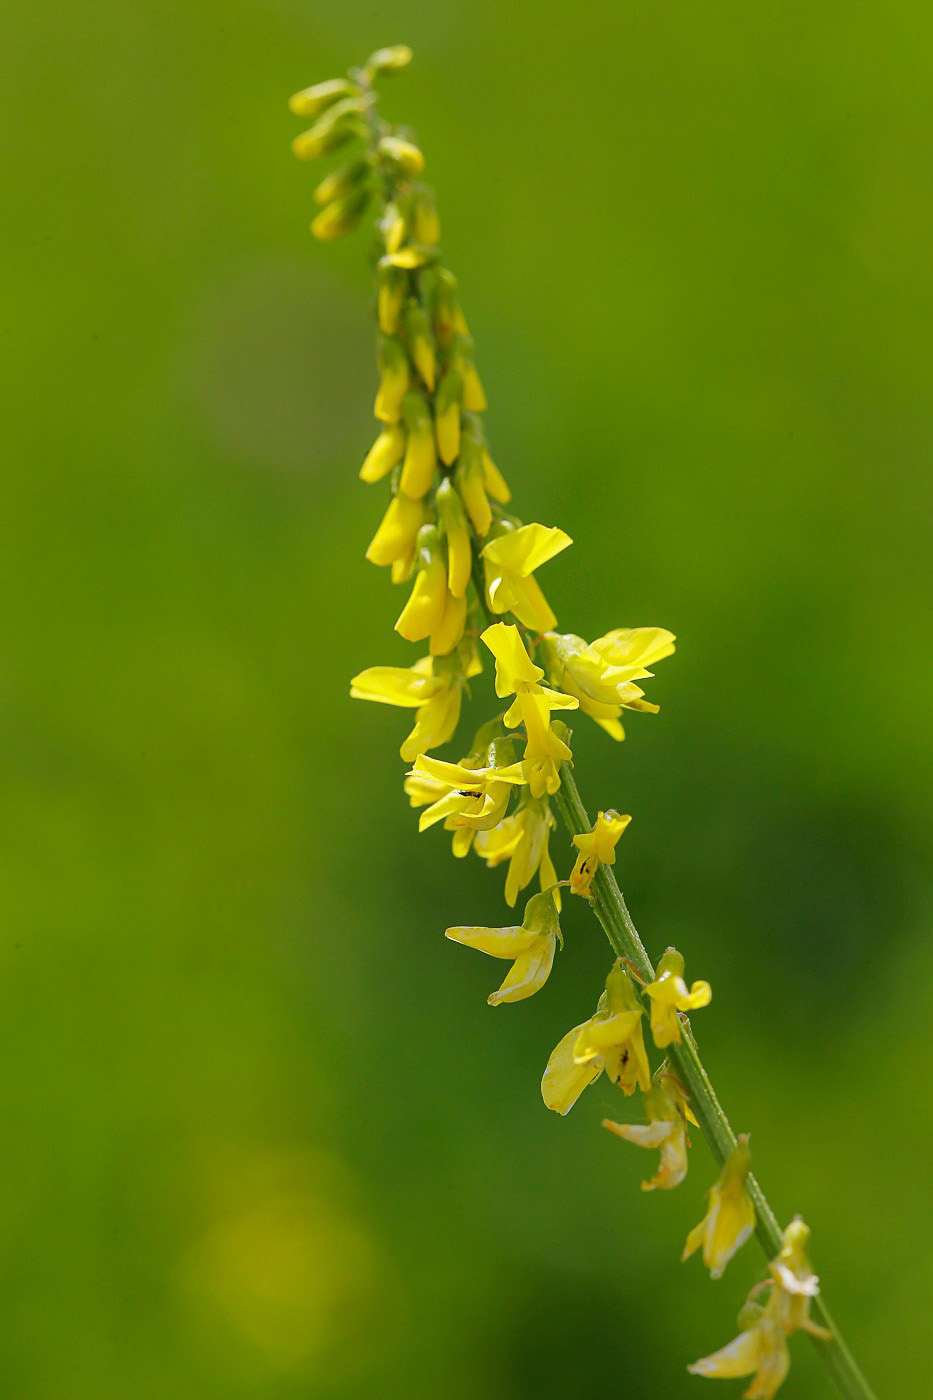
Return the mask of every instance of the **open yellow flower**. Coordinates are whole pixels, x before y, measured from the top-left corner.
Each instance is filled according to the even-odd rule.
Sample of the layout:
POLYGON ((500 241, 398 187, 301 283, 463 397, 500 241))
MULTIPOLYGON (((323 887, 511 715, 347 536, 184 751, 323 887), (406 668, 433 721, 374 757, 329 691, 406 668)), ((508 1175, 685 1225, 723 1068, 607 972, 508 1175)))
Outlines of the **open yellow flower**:
MULTIPOLYGON (((505 885, 505 897, 509 907, 514 907, 519 894, 537 873, 542 890, 556 884, 557 877, 549 852, 549 837, 555 822, 547 802, 529 799, 490 830, 476 832, 475 851, 491 868, 509 861, 505 885)), ((555 891, 555 901, 560 909, 559 891, 555 891)))
POLYGON ((534 571, 572 543, 571 538, 560 528, 532 524, 509 530, 505 529, 487 542, 482 551, 485 569, 487 600, 492 611, 499 614, 510 611, 526 626, 540 633, 555 626, 556 618, 533 575, 534 571))
POLYGON ((546 659, 551 682, 578 698, 582 710, 593 718, 615 739, 622 740, 625 732, 619 720, 623 708, 657 714, 658 707, 644 698, 644 692, 635 682, 653 675, 646 667, 674 652, 674 634, 659 628, 616 629, 590 644, 575 634, 548 632, 542 640, 542 653, 546 659))
POLYGON ((525 765, 532 797, 555 793, 560 785, 559 764, 573 758, 569 747, 555 731, 550 721, 551 709, 576 709, 577 700, 540 684, 545 672, 531 661, 517 627, 498 622, 482 632, 481 639, 496 658, 496 693, 501 699, 514 693, 515 699, 503 719, 508 728, 524 723, 526 734, 525 765))
POLYGON ((452 926, 445 931, 450 939, 498 958, 511 959, 513 965, 499 989, 487 998, 490 1005, 519 1001, 531 996, 543 985, 550 973, 557 943, 561 938, 556 906, 552 892, 543 892, 531 897, 525 908, 522 925, 502 928, 452 926))
POLYGON ((463 826, 474 831, 490 829, 498 824, 505 814, 513 785, 526 784, 523 764, 519 762, 502 763, 501 758, 514 758, 514 741, 502 740, 491 749, 489 766, 476 768, 447 762, 424 755, 418 757, 409 775, 413 778, 431 778, 438 786, 438 794, 419 818, 419 831, 423 831, 440 821, 444 821, 450 830, 463 826))
POLYGON ((643 1098, 648 1124, 623 1124, 607 1119, 603 1121, 603 1126, 620 1138, 647 1149, 660 1148, 660 1161, 658 1171, 651 1179, 642 1182, 642 1191, 673 1189, 683 1181, 687 1171, 687 1149, 689 1145, 687 1121, 696 1121, 688 1109, 683 1091, 673 1076, 660 1072, 643 1098))
POLYGON ((592 881, 600 864, 615 864, 615 846, 631 820, 631 815, 621 815, 611 809, 604 813, 600 812, 591 832, 573 836, 573 842, 579 853, 570 877, 570 886, 573 893, 586 897, 590 895, 592 881))
POLYGON ((550 1056, 541 1084, 542 1095, 546 1106, 563 1115, 567 1113, 585 1089, 604 1072, 628 1095, 638 1086, 646 1093, 652 1080, 644 1043, 641 1022, 643 1012, 622 962, 617 960, 608 976, 594 1016, 565 1035, 550 1056))
POLYGON ((467 680, 478 674, 482 668, 474 649, 463 648, 452 658, 423 658, 409 668, 385 666, 370 667, 352 678, 350 697, 416 710, 415 725, 399 750, 403 761, 412 762, 418 755, 441 745, 451 738, 459 721, 463 688, 467 680))
POLYGON ((703 1220, 689 1233, 682 1256, 685 1261, 702 1245, 704 1262, 714 1280, 720 1277, 731 1259, 752 1233, 755 1223, 755 1210, 746 1186, 751 1160, 747 1135, 740 1134, 722 1169, 721 1175, 708 1194, 709 1205, 703 1220))
POLYGON ((675 948, 668 948, 659 961, 657 978, 645 987, 645 992, 651 1000, 651 1029, 655 1044, 659 1049, 681 1042, 681 1028, 678 1013, 705 1007, 712 1000, 712 990, 707 981, 695 981, 689 989, 683 978, 684 958, 675 948))
POLYGON ((695 1375, 719 1378, 737 1378, 751 1375, 755 1378, 744 1393, 746 1400, 772 1400, 786 1377, 790 1366, 790 1357, 785 1334, 766 1310, 753 1303, 747 1303, 739 1316, 740 1333, 733 1341, 718 1351, 690 1365, 687 1369, 695 1375))

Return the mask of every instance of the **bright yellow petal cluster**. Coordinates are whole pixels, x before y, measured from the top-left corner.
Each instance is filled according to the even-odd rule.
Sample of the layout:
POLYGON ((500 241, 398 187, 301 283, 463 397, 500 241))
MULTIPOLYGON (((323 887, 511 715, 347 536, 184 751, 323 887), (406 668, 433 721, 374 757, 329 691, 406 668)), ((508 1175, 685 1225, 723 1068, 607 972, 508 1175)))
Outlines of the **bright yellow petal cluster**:
POLYGON ((488 541, 482 551, 485 569, 487 599, 490 609, 499 615, 510 610, 521 623, 537 632, 543 632, 555 626, 556 618, 533 575, 534 571, 572 543, 571 539, 563 530, 534 523, 510 530, 505 528, 488 541))
POLYGON ((650 1087, 651 1075, 644 1043, 641 1023, 643 1012, 631 982, 621 962, 617 960, 606 981, 606 986, 593 1017, 564 1036, 550 1056, 541 1084, 542 1096, 547 1107, 563 1115, 567 1113, 583 1092, 604 1071, 628 1096, 638 1087, 645 1093, 650 1087))
POLYGON ((634 682, 653 676, 648 667, 674 652, 673 633, 659 628, 616 629, 588 645, 580 636, 550 632, 542 639, 542 653, 546 658, 551 682, 578 698, 582 710, 596 720, 613 738, 620 740, 625 737, 620 717, 623 708, 653 713, 659 708, 644 698, 644 691, 634 682))
POLYGON ((528 782, 533 797, 554 794, 560 786, 559 765, 573 758, 570 748, 556 732, 551 722, 551 709, 573 709, 578 706, 575 699, 540 685, 544 672, 531 661, 517 628, 513 625, 498 623, 491 626, 482 633, 481 639, 496 658, 496 691, 500 698, 514 693, 515 699, 503 719, 508 728, 524 724, 526 735, 525 763, 528 782))
POLYGON ((351 680, 351 697, 416 710, 415 725, 400 749, 401 757, 410 763, 419 755, 446 742, 452 737, 459 720, 463 687, 467 679, 479 673, 481 667, 474 650, 470 650, 460 669, 430 657, 423 658, 409 668, 379 666, 368 668, 351 680))
POLYGON ((689 989, 683 977, 684 959, 676 949, 668 948, 659 961, 657 978, 645 987, 645 992, 651 1000, 651 1029, 655 1045, 660 1049, 681 1042, 681 1027, 678 1013, 701 1008, 709 1004, 712 997, 711 987, 707 981, 695 981, 689 989))
POLYGON ((603 1120, 603 1126, 622 1139, 644 1148, 661 1150, 658 1172, 650 1179, 642 1182, 642 1191, 658 1189, 670 1190, 680 1184, 687 1173, 688 1121, 696 1122, 690 1113, 682 1087, 673 1076, 662 1072, 656 1076, 644 1098, 644 1105, 648 1123, 644 1125, 618 1123, 609 1119, 603 1120))
POLYGON ((490 1005, 519 1001, 531 996, 543 986, 550 973, 557 944, 561 937, 555 902, 551 891, 533 895, 526 905, 522 925, 503 928, 473 927, 451 927, 446 930, 446 936, 455 941, 493 956, 512 960, 513 965, 499 989, 487 998, 490 1005))
POLYGON ((621 815, 611 809, 606 812, 600 812, 591 832, 574 836, 573 841, 579 852, 570 877, 570 885, 572 892, 585 897, 590 895, 592 881, 600 864, 615 864, 615 846, 631 820, 631 815, 621 815))
POLYGON ((755 1224, 755 1210, 747 1189, 747 1181, 751 1161, 747 1135, 740 1135, 724 1165, 719 1179, 709 1191, 709 1204, 705 1217, 688 1235, 682 1257, 686 1259, 702 1246, 704 1263, 714 1280, 721 1276, 730 1260, 751 1234, 755 1224))
MULTIPOLYGON (((474 831, 488 830, 496 826, 504 817, 513 786, 526 784, 523 764, 515 762, 498 767, 495 761, 489 766, 477 768, 442 761, 426 755, 418 755, 408 776, 423 783, 425 779, 433 780, 430 804, 419 818, 419 832, 443 820, 449 831, 464 828, 474 831)), ((499 744, 500 750, 511 743, 506 739, 499 744)))

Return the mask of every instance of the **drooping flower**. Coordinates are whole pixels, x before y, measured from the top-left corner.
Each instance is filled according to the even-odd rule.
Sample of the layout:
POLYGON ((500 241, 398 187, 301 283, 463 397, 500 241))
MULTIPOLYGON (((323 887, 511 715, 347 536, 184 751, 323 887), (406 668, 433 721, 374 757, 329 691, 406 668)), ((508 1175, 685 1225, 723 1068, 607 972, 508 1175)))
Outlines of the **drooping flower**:
POLYGON ((751 1160, 747 1135, 740 1134, 722 1169, 721 1175, 708 1194, 709 1205, 703 1220, 689 1233, 682 1256, 685 1261, 702 1245, 704 1263, 713 1279, 720 1277, 731 1259, 752 1233, 755 1223, 755 1210, 747 1189, 747 1181, 751 1160))
POLYGON ((464 684, 483 669, 474 649, 463 646, 450 658, 424 657, 409 668, 381 666, 367 668, 352 679, 350 696, 400 707, 416 709, 415 725, 399 750, 403 760, 411 762, 420 754, 439 746, 451 738, 459 720, 464 684))
POLYGON ((615 864, 615 846, 631 820, 631 815, 622 815, 611 809, 599 814, 591 832, 573 836, 573 842, 579 853, 570 877, 570 886, 573 893, 586 897, 590 895, 592 881, 600 864, 615 864))
POLYGON ((681 1027, 678 1013, 705 1007, 712 999, 711 985, 705 981, 695 981, 689 989, 683 977, 684 959, 676 949, 668 948, 659 961, 657 978, 644 988, 651 1001, 651 1029, 655 1045, 660 1049, 681 1042, 681 1027))
POLYGON ((451 926, 445 932, 450 939, 493 956, 512 960, 513 965, 499 989, 487 998, 490 1005, 523 1000, 538 991, 550 974, 557 942, 562 940, 553 892, 547 891, 531 897, 526 906, 521 926, 501 928, 451 926))
MULTIPOLYGON (((519 894, 537 873, 542 890, 556 884, 557 877, 549 852, 549 837, 555 821, 546 801, 529 798, 490 830, 476 832, 475 851, 491 867, 509 861, 505 885, 505 897, 509 907, 514 907, 519 894)), ((555 891, 556 904, 560 908, 559 891, 555 891)))
POLYGON ((594 1016, 565 1035, 550 1056, 541 1084, 542 1095, 546 1106, 563 1115, 567 1113, 585 1089, 596 1080, 603 1071, 629 1096, 638 1086, 646 1093, 652 1080, 644 1044, 641 1020, 643 1013, 630 980, 621 962, 617 960, 608 976, 594 1016))
POLYGON ((808 1255, 810 1229, 799 1215, 793 1219, 784 1232, 780 1251, 768 1267, 775 1285, 768 1307, 775 1319, 787 1334, 797 1330, 804 1330, 817 1337, 827 1339, 831 1333, 811 1320, 809 1314, 812 1299, 819 1295, 819 1280, 812 1270, 808 1255))
POLYGON ((603 1121, 603 1126, 619 1137, 644 1148, 660 1148, 660 1161, 658 1171, 652 1178, 641 1183, 643 1192, 658 1189, 671 1190, 681 1183, 687 1172, 688 1120, 695 1122, 689 1111, 682 1088, 671 1074, 660 1072, 654 1079, 649 1090, 644 1096, 644 1106, 648 1121, 646 1125, 620 1123, 607 1119, 603 1121))
POLYGON ((513 625, 498 623, 491 626, 482 633, 481 639, 496 658, 496 694, 503 698, 514 693, 515 699, 503 719, 508 728, 524 723, 526 734, 525 764, 532 797, 555 793, 560 785, 558 765, 573 758, 569 747, 551 724, 551 709, 576 709, 575 699, 541 685, 544 672, 531 661, 517 628, 513 625))
POLYGON ((419 831, 423 831, 441 820, 452 830, 462 826, 476 831, 488 830, 497 825, 505 814, 513 786, 526 784, 523 764, 515 761, 515 741, 504 739, 491 746, 488 766, 477 768, 447 762, 424 755, 419 755, 409 776, 413 778, 431 778, 437 784, 438 794, 420 816, 419 831))
POLYGON ((485 569, 487 600, 492 611, 499 614, 510 611, 526 626, 537 632, 543 632, 555 626, 556 618, 534 577, 534 571, 572 543, 571 538, 560 528, 531 524, 511 530, 501 527, 502 531, 489 540, 482 551, 485 569))
POLYGON ((695 1375, 718 1378, 755 1377, 744 1393, 746 1400, 772 1400, 786 1377, 790 1366, 790 1357, 785 1335, 768 1311, 752 1301, 744 1306, 738 1319, 741 1330, 734 1340, 718 1351, 688 1366, 688 1370, 695 1375))
POLYGON ((448 569, 441 537, 435 525, 423 525, 417 535, 417 572, 410 597, 396 621, 395 630, 407 640, 415 642, 428 638, 431 656, 445 656, 455 648, 463 635, 467 609, 466 596, 455 597, 448 589, 448 569))
POLYGON ((646 668, 674 652, 673 633, 659 627, 614 630, 590 644, 575 634, 547 633, 542 640, 542 654, 546 659, 551 682, 578 698, 582 710, 593 718, 615 739, 622 740, 625 734, 619 718, 623 708, 653 713, 659 708, 644 698, 644 692, 635 682, 654 674, 646 668))

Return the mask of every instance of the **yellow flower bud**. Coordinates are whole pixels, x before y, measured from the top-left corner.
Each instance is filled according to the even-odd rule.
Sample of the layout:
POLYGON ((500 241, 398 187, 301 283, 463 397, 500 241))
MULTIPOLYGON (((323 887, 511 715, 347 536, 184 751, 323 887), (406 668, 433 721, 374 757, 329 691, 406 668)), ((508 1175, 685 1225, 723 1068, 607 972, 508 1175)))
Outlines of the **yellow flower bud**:
POLYGON ((438 386, 435 402, 435 427, 439 455, 444 463, 449 466, 455 462, 460 451, 461 427, 461 404, 463 388, 462 377, 457 369, 450 368, 443 375, 438 386))
POLYGON ((438 267, 435 271, 431 295, 431 314, 436 336, 439 344, 446 348, 451 345, 456 334, 466 329, 460 312, 457 280, 447 268, 438 267))
POLYGON ((396 253, 404 241, 406 230, 406 223, 396 203, 388 203, 378 226, 383 238, 388 255, 396 253))
POLYGON ((710 1190, 708 1210, 702 1221, 688 1235, 682 1258, 687 1259, 702 1245, 704 1262, 712 1278, 719 1278, 734 1255, 751 1234, 755 1223, 755 1210, 746 1186, 751 1160, 747 1135, 741 1134, 724 1165, 719 1179, 710 1190))
POLYGON ((289 109, 297 116, 313 118, 342 98, 361 96, 361 91, 358 85, 345 78, 339 78, 322 82, 294 94, 289 100, 289 109))
POLYGON ((352 231, 360 221, 370 201, 371 193, 369 189, 364 188, 352 192, 329 204, 319 213, 311 223, 311 231, 314 236, 323 241, 332 241, 352 231))
POLYGON ((432 246, 438 244, 440 237, 440 224, 433 190, 426 186, 420 186, 415 192, 412 202, 412 224, 415 241, 423 245, 432 246))
POLYGON ((402 402, 402 412, 407 436, 405 453, 399 485, 401 490, 411 497, 420 499, 429 491, 434 481, 436 469, 436 458, 434 432, 429 403, 423 393, 417 390, 408 390, 402 402))
POLYGON ((405 446, 405 434, 400 424, 395 423, 387 426, 381 431, 367 454, 360 471, 360 479, 370 484, 377 482, 387 475, 398 463, 402 458, 405 446))
POLYGON ((314 200, 321 205, 325 205, 350 192, 367 179, 370 173, 369 162, 360 159, 339 167, 325 176, 314 190, 314 200))
POLYGON ((488 450, 484 448, 482 454, 483 477, 486 491, 497 501, 501 504, 507 504, 511 499, 511 492, 503 476, 489 454, 488 450))
POLYGON ((378 49, 368 58, 363 70, 372 77, 394 73, 406 67, 411 62, 413 55, 411 48, 406 45, 396 45, 378 49))
POLYGON ((374 406, 374 416, 385 423, 394 423, 400 420, 402 401, 408 389, 410 378, 409 363, 402 344, 395 338, 386 336, 381 339, 379 349, 380 384, 374 406))
POLYGON ((403 560, 407 564, 413 561, 418 533, 425 521, 425 512, 422 502, 409 498, 400 491, 392 497, 383 519, 366 551, 366 559, 379 566, 387 566, 403 560))
POLYGON ((382 136, 377 145, 378 154, 385 160, 396 167, 403 173, 409 175, 421 174, 425 163, 423 154, 418 147, 411 142, 395 136, 382 136))
POLYGON ((440 523, 447 541, 448 565, 448 589, 456 597, 462 597, 465 593, 471 577, 472 561, 472 546, 469 528, 462 503, 452 481, 448 478, 441 483, 436 494, 436 502, 440 523))
POLYGON ((422 380, 430 392, 434 392, 436 369, 435 347, 427 316, 418 301, 412 297, 406 306, 404 319, 406 340, 411 358, 422 380))
POLYGON ((432 656, 445 656, 455 648, 461 639, 466 618, 466 597, 456 598, 447 589, 447 570, 440 536, 435 526, 425 525, 418 535, 418 569, 412 592, 395 625, 395 630, 407 640, 414 641, 430 638, 429 647, 432 656))
POLYGON ((354 137, 366 134, 363 120, 364 104, 363 99, 354 97, 344 99, 327 108, 313 127, 293 139, 292 148, 295 155, 304 160, 313 159, 336 149, 354 137))
POLYGON ((473 437, 465 435, 462 440, 459 459, 455 471, 456 483, 474 527, 480 536, 486 536, 492 521, 492 513, 486 493, 482 460, 482 451, 473 437))

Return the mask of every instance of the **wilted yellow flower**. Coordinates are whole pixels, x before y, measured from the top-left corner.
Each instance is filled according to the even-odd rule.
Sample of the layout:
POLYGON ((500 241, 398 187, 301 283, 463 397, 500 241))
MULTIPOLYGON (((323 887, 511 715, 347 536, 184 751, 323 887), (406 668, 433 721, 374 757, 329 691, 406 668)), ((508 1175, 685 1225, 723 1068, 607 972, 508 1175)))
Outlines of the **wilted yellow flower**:
POLYGON ((593 718, 616 740, 624 739, 624 731, 619 718, 623 708, 653 713, 657 713, 658 707, 644 699, 644 691, 634 682, 653 675, 646 667, 674 652, 674 634, 659 628, 617 629, 589 644, 574 634, 547 633, 542 640, 542 653, 545 657, 552 682, 579 699, 581 709, 593 718))
POLYGON ((655 1045, 660 1049, 681 1042, 681 1028, 678 1013, 705 1007, 712 1000, 712 990, 707 981, 695 981, 689 989, 683 978, 684 958, 675 948, 668 948, 659 961, 657 978, 645 987, 645 992, 651 999, 651 1028, 655 1045))
POLYGON ((526 906, 522 925, 503 928, 473 927, 451 927, 446 930, 446 937, 499 958, 512 959, 513 965, 499 989, 487 998, 490 1005, 523 1000, 538 991, 550 974, 556 946, 561 937, 555 902, 551 892, 543 892, 531 897, 526 906))
POLYGON ((651 1179, 642 1182, 642 1190, 672 1189, 681 1183, 687 1172, 687 1149, 689 1145, 687 1126, 689 1112, 682 1089, 671 1076, 662 1072, 656 1076, 644 1098, 644 1105, 648 1123, 644 1125, 619 1123, 606 1119, 602 1125, 619 1137, 644 1148, 660 1148, 660 1162, 658 1171, 651 1179))
POLYGON ((459 718, 464 683, 482 670, 475 649, 451 659, 422 658, 410 668, 384 666, 370 667, 351 680, 351 697, 417 710, 414 727, 401 746, 400 753, 403 760, 411 762, 419 755, 446 742, 455 732, 459 718))
POLYGON ((707 1212, 703 1219, 688 1235, 682 1258, 687 1259, 702 1245, 704 1262, 714 1280, 721 1276, 730 1260, 751 1234, 755 1224, 755 1210, 746 1186, 751 1161, 747 1135, 741 1133, 724 1165, 719 1179, 709 1191, 707 1212))
MULTIPOLYGON (((549 854, 549 836, 555 822, 547 802, 529 799, 490 830, 476 832, 475 851, 491 867, 509 861, 505 885, 505 897, 509 907, 514 907, 519 893, 538 872, 542 890, 556 884, 557 876, 549 854)), ((560 907, 559 892, 555 891, 556 903, 560 907)))
POLYGON ((589 896, 593 879, 600 864, 615 864, 615 845, 631 820, 631 815, 621 815, 611 809, 605 813, 600 812, 591 832, 574 836, 573 841, 579 853, 570 877, 571 892, 584 896, 589 896))
POLYGON ((812 1270, 808 1256, 809 1228, 798 1214, 784 1231, 781 1250, 768 1267, 775 1285, 767 1307, 785 1333, 789 1334, 796 1330, 804 1330, 817 1337, 826 1339, 833 1334, 811 1320, 809 1314, 812 1299, 819 1294, 819 1280, 812 1270))
POLYGON ((487 543, 482 551, 485 569, 487 598, 491 610, 498 614, 510 611, 526 626, 541 633, 555 625, 556 619, 533 575, 534 571, 572 543, 571 538, 560 528, 532 524, 511 530, 504 529, 487 543))
POLYGON ((544 1074, 541 1087, 545 1105, 563 1115, 568 1112, 585 1088, 595 1081, 603 1071, 628 1095, 639 1087, 645 1092, 650 1088, 651 1074, 643 1039, 641 1020, 643 1012, 622 962, 617 960, 606 981, 606 988, 599 1001, 596 1012, 590 1020, 568 1032, 553 1051, 544 1074))
POLYGON ((688 1369, 692 1374, 718 1378, 734 1378, 754 1375, 753 1383, 743 1392, 747 1400, 772 1400, 786 1377, 790 1366, 790 1357, 784 1333, 767 1311, 754 1303, 747 1303, 739 1316, 740 1333, 734 1340, 720 1350, 690 1365, 688 1369))

